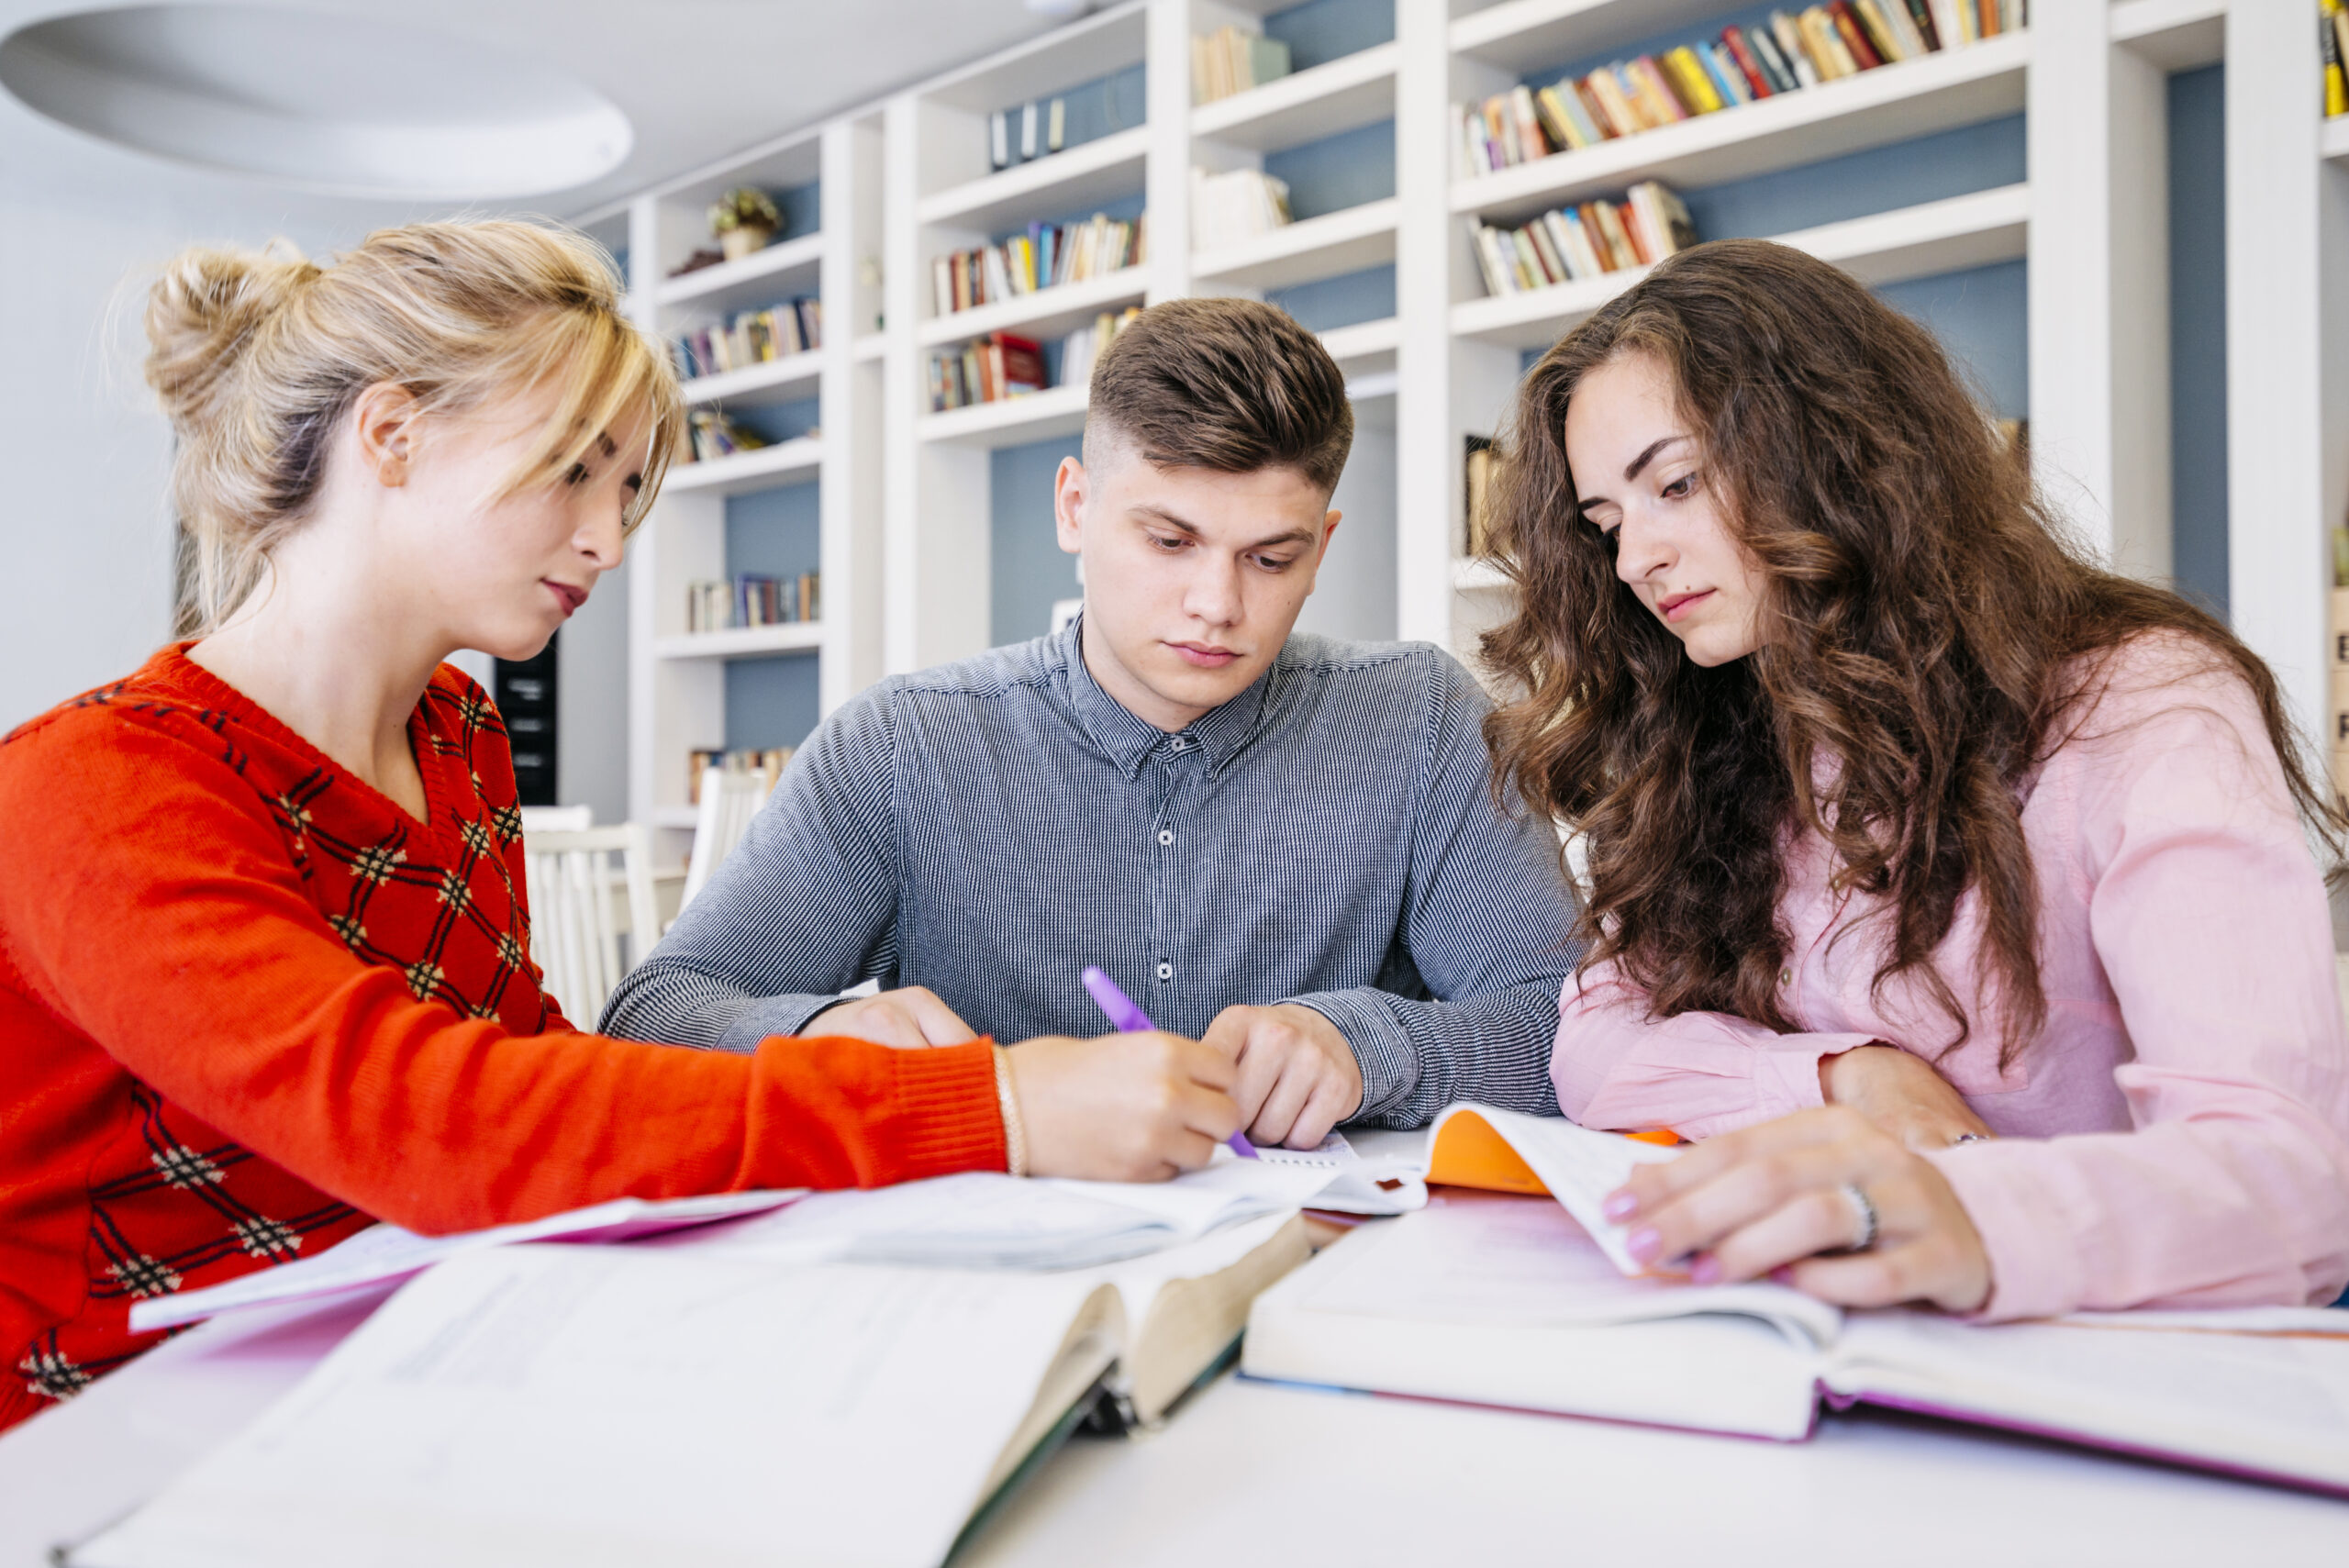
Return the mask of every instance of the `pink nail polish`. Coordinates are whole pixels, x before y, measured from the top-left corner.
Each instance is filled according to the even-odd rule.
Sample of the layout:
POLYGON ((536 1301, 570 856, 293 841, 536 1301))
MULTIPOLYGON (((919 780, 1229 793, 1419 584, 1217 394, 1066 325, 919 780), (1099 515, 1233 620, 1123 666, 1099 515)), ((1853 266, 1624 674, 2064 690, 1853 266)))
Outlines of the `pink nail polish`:
POLYGON ((1602 1205, 1602 1212, 1607 1218, 1619 1223, 1628 1218, 1637 1212, 1639 1206, 1636 1196, 1627 1190, 1620 1190, 1607 1196, 1602 1205))
POLYGON ((1717 1258, 1710 1254, 1704 1254, 1697 1258, 1689 1266, 1689 1277, 1694 1284, 1709 1284, 1719 1283, 1722 1277, 1723 1270, 1717 1258))
POLYGON ((1653 1262, 1663 1249, 1660 1232, 1652 1227, 1644 1227, 1631 1232, 1626 1239, 1626 1249, 1633 1258, 1642 1262, 1653 1262))

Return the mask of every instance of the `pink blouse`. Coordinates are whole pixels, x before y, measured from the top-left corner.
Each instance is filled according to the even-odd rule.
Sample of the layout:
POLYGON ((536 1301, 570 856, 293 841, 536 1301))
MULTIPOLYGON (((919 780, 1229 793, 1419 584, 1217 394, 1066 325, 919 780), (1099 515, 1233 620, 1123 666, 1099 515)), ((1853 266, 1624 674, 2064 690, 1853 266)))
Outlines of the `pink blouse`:
MULTIPOLYGON (((1994 1008, 1976 975, 1981 911, 1969 893, 1935 961, 1976 1029, 1936 1065, 1998 1138, 1927 1155, 1954 1188, 1987 1247, 1995 1284, 1983 1315, 2004 1319, 2150 1304, 2182 1307, 2328 1303, 2349 1283, 2349 1054, 2324 886, 2249 689, 2197 645, 2160 635, 2123 647, 2084 723, 2042 768, 2021 816, 2038 879, 2046 1029, 2002 1072, 1994 1008)), ((1692 1012, 1659 1021, 1612 964, 1594 964, 1565 985, 1552 1070, 1564 1111, 1582 1124, 1618 1130, 1670 1128, 1699 1139, 1820 1105, 1820 1058, 1876 1041, 1935 1057, 1958 1032, 1919 985, 1903 980, 1870 995, 1883 944, 1870 895, 1831 894, 1829 846, 1813 831, 1789 849, 1780 917, 1792 940, 1781 985, 1799 1032, 1783 1035, 1731 1015, 1692 1012)))

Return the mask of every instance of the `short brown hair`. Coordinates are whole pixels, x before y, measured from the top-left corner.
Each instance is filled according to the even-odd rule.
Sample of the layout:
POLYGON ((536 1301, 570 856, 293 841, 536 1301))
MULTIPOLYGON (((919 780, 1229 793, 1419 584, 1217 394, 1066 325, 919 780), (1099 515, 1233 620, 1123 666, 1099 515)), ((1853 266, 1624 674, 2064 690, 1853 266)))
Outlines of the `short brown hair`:
POLYGON ((1325 492, 1333 491, 1350 451, 1354 422, 1342 375, 1319 338, 1277 306, 1241 298, 1208 297, 1171 300, 1145 309, 1119 333, 1092 373, 1086 432, 1087 462, 1093 460, 1096 433, 1130 443, 1152 465, 1248 473, 1269 467, 1293 467, 1325 492))

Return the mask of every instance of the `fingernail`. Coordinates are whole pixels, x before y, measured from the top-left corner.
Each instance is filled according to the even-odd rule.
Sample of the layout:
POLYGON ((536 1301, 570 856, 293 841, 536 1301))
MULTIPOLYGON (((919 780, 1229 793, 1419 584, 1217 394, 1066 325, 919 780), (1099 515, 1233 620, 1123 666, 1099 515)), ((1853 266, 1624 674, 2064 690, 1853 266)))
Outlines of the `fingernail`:
POLYGON ((1633 1258, 1642 1262, 1653 1262, 1661 1253, 1663 1245, 1660 1232, 1653 1227, 1644 1227, 1631 1232, 1626 1240, 1626 1249, 1633 1258))
POLYGON ((1722 1267, 1716 1257, 1709 1253, 1698 1256, 1690 1265, 1688 1273, 1691 1282, 1701 1284, 1709 1284, 1720 1282, 1723 1274, 1722 1267))
POLYGON ((1638 1198, 1627 1189, 1621 1189, 1609 1195, 1603 1202, 1602 1212, 1608 1219, 1620 1223, 1636 1213, 1639 1207, 1638 1198))

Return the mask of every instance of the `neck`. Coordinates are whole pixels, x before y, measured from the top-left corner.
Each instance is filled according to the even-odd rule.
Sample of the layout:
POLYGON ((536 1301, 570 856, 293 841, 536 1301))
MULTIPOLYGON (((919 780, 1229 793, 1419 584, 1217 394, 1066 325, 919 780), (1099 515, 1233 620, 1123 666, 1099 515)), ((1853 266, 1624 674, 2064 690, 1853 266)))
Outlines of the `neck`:
POLYGON ((437 665, 455 649, 358 553, 327 549, 326 518, 317 518, 280 549, 262 589, 222 628, 190 648, 188 658, 228 683, 344 768, 404 805, 415 802, 417 772, 406 728, 437 665))

